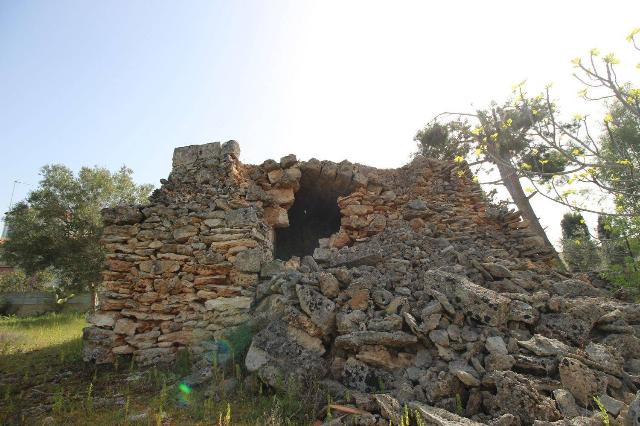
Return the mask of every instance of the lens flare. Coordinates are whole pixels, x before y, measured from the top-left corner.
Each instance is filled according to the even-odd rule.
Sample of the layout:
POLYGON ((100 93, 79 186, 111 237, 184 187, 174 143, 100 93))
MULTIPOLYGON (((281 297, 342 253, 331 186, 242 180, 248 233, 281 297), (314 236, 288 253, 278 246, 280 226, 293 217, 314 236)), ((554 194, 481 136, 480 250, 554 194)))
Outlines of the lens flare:
POLYGON ((225 364, 231 357, 233 352, 231 345, 227 340, 221 339, 216 340, 217 350, 217 361, 219 365, 225 364))
POLYGON ((178 387, 178 388, 181 393, 185 395, 189 395, 192 391, 192 389, 188 384, 184 383, 180 383, 178 387))

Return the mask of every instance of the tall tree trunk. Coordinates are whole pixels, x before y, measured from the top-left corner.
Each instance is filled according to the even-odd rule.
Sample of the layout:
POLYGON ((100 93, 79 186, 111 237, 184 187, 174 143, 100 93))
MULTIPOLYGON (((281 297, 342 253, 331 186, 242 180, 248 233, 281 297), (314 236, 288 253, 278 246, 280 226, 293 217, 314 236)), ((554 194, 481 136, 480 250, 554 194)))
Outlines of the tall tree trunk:
POLYGON ((512 167, 508 166, 508 159, 503 159, 504 163, 500 162, 495 162, 504 184, 521 214, 523 218, 529 221, 531 230, 538 236, 542 238, 547 249, 551 252, 558 263, 558 266, 562 267, 563 263, 554 247, 548 238, 535 213, 530 203, 528 198, 523 189, 516 172, 512 167))

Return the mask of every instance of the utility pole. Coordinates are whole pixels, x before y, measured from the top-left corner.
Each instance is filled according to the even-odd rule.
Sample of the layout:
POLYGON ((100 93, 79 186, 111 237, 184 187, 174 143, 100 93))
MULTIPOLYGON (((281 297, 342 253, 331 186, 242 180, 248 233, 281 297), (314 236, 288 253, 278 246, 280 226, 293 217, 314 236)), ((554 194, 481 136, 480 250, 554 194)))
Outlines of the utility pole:
MULTIPOLYGON (((18 180, 14 180, 11 193, 9 206, 8 210, 10 211, 12 207, 13 199, 15 191, 16 185, 18 184, 29 185, 29 184, 22 182, 18 180)), ((4 239, 8 233, 8 229, 6 221, 6 213, 5 216, 1 238, 4 239)))

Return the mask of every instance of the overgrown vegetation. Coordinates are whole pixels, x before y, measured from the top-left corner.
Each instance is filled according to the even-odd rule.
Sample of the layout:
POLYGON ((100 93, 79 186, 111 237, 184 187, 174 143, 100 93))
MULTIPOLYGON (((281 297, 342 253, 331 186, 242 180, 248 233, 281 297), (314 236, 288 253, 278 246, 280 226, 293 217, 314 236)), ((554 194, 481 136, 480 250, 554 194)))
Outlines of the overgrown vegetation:
POLYGON ((101 209, 121 204, 138 204, 146 201, 152 189, 152 185, 137 185, 132 179, 132 170, 124 167, 113 173, 106 169, 98 167, 83 167, 76 176, 66 165, 45 165, 41 170, 41 179, 37 188, 29 194, 26 200, 18 203, 6 214, 5 221, 8 228, 7 239, 0 247, 0 256, 6 262, 21 269, 30 281, 45 271, 56 275, 58 287, 67 291, 85 291, 92 287, 99 279, 103 256, 99 241, 102 230, 101 209))
POLYGON ((0 275, 0 293, 7 292, 21 292, 44 291, 54 291, 53 285, 55 278, 55 273, 49 269, 38 271, 29 276, 21 269, 18 269, 12 272, 0 275))
MULTIPOLYGON (((481 176, 487 185, 503 185, 532 230, 545 240, 547 247, 553 248, 530 203, 531 197, 542 196, 576 212, 587 212, 601 215, 597 235, 592 235, 586 226, 575 228, 575 235, 563 235, 562 245, 567 266, 574 271, 601 270, 603 276, 617 284, 640 290, 640 92, 637 69, 631 71, 632 81, 618 80, 620 61, 613 53, 603 54, 597 49, 592 49, 585 60, 577 58, 572 61, 575 76, 583 85, 580 95, 585 101, 585 107, 607 110, 603 117, 591 117, 582 114, 566 115, 552 96, 550 84, 538 95, 528 95, 524 82, 515 85, 511 97, 503 102, 491 102, 488 107, 469 112, 440 114, 417 133, 418 153, 432 157, 467 163, 475 174, 481 176)), ((640 52, 639 27, 631 32, 627 38, 634 53, 640 52)), ((579 222, 583 216, 574 216, 579 222)))
POLYGON ((599 270, 601 262, 597 246, 592 239, 585 221, 581 213, 576 212, 565 214, 561 222, 562 234, 561 245, 562 247, 563 259, 571 271, 576 272, 584 272, 588 271, 599 270))
POLYGON ((114 366, 97 368, 81 360, 81 330, 86 324, 82 314, 54 314, 33 318, 0 318, 0 424, 40 424, 47 419, 48 424, 64 424, 127 425, 132 423, 152 425, 161 424, 218 425, 310 425, 315 418, 315 411, 301 389, 289 385, 283 393, 273 394, 255 382, 245 379, 241 364, 236 364, 227 369, 216 368, 213 380, 202 387, 191 387, 180 381, 191 369, 191 358, 184 351, 175 366, 142 368, 122 358, 114 366))

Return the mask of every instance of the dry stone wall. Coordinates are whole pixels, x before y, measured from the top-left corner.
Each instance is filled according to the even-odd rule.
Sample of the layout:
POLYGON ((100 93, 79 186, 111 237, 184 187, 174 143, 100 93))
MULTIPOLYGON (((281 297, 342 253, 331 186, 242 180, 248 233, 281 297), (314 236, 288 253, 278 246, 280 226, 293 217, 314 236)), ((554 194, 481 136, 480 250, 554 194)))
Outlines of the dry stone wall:
MULTIPOLYGON (((333 399, 352 405, 358 416, 344 414, 329 424, 398 424, 399 407, 410 406, 433 424, 597 424, 596 395, 619 422, 629 421, 640 408, 633 395, 640 382, 640 308, 620 292, 612 294, 606 284, 585 276, 574 277, 552 270, 551 255, 518 213, 488 204, 466 165, 418 158, 402 168, 383 170, 346 162, 299 161, 292 155, 258 165, 242 165, 236 141, 176 148, 172 172, 146 206, 124 206, 105 210, 103 243, 107 256, 97 309, 84 333, 86 360, 109 364, 118 355, 132 355, 141 365, 172 361, 184 349, 209 360, 224 361, 230 335, 246 329, 252 337, 244 365, 252 375, 275 389, 291 383, 319 382, 333 399), (290 221, 303 220, 307 210, 293 207, 297 201, 313 198, 339 206, 339 228, 319 239, 313 254, 275 260, 281 230, 289 229, 290 221)), ((209 377, 206 365, 197 377, 209 377)))

